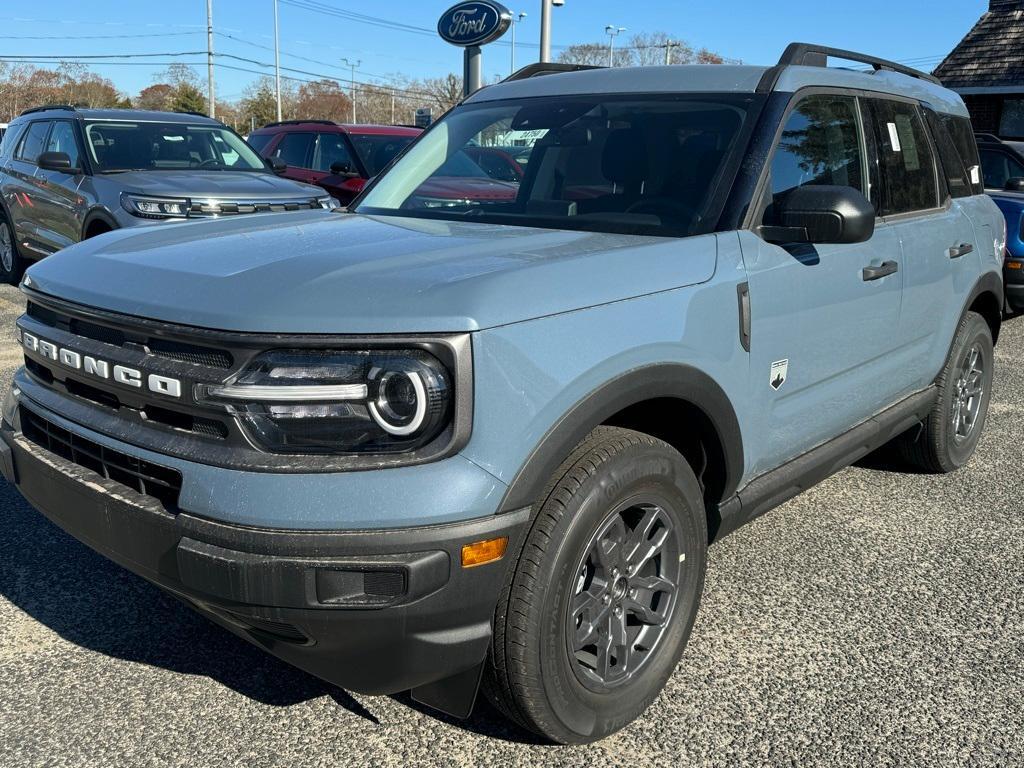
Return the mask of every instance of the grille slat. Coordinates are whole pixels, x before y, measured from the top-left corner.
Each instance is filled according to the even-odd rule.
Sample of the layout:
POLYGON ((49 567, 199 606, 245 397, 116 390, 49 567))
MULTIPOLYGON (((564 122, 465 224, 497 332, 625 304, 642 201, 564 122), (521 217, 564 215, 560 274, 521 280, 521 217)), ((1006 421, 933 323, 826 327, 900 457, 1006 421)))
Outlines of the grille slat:
POLYGON ((23 406, 20 410, 22 433, 32 443, 77 465, 96 473, 105 479, 118 483, 137 493, 159 500, 165 507, 176 508, 181 488, 181 476, 179 472, 106 447, 75 434, 54 424, 23 406))

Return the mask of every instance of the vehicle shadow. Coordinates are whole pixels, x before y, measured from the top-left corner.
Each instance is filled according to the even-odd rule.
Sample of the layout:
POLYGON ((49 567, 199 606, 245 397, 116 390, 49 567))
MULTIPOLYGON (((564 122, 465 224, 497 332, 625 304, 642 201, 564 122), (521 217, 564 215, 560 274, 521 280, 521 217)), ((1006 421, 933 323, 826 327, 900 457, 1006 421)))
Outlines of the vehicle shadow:
POLYGON ((159 667, 178 673, 208 677, 253 700, 275 706, 287 706, 326 695, 351 712, 376 723, 376 718, 346 692, 280 661, 198 615, 180 601, 88 549, 34 511, 12 486, 0 481, 0 595, 71 643, 109 656, 159 667))
MULTIPOLYGON (((36 512, 10 484, 0 480, 0 596, 71 643, 114 658, 150 665, 178 673, 207 677, 262 704, 285 707, 327 695, 345 710, 378 726, 380 719, 344 690, 286 664, 199 615, 181 601, 87 548, 36 512)), ((470 720, 456 720, 417 703, 406 693, 390 698, 422 714, 471 732, 520 743, 542 743, 533 735, 508 721, 481 696, 470 720)))

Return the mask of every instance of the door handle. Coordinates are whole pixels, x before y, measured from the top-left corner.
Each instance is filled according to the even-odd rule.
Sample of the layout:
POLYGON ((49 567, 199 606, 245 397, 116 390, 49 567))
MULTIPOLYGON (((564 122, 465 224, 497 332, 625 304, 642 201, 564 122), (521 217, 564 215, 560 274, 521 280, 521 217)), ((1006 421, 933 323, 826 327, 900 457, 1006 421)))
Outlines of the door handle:
POLYGON ((949 257, 952 259, 956 259, 973 252, 974 248, 973 244, 966 243, 958 246, 955 246, 949 249, 949 257))
POLYGON ((878 266, 873 266, 865 267, 862 272, 863 280, 868 281, 877 280, 897 272, 898 270, 898 264, 894 261, 887 261, 878 266))

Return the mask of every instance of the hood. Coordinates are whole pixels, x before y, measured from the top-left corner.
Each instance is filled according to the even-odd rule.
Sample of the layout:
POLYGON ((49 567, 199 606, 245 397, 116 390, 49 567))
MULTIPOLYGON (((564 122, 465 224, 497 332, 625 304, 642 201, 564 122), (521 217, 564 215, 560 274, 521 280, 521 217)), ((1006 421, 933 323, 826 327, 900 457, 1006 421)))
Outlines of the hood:
POLYGON ((277 176, 273 172, 253 171, 205 171, 193 169, 188 170, 135 171, 104 175, 100 177, 117 184, 126 192, 162 197, 215 198, 219 199, 263 201, 267 200, 306 199, 322 196, 324 191, 317 187, 277 176))
POLYGON ((565 231, 474 223, 303 211, 283 214, 263 214, 119 230, 69 247, 37 263, 27 272, 32 289, 84 305, 142 317, 221 330, 280 333, 413 333, 470 331, 586 307, 705 281, 713 275, 716 261, 715 235, 678 239, 565 231))

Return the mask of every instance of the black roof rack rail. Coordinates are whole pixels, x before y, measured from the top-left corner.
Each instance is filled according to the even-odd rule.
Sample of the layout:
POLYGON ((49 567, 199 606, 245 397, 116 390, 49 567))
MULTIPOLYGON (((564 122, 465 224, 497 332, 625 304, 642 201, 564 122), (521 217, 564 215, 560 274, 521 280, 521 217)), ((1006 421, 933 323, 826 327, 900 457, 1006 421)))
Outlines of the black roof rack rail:
POLYGON ((826 67, 828 57, 838 58, 870 65, 876 72, 882 70, 895 72, 940 85, 941 81, 933 75, 895 62, 856 52, 808 43, 796 43, 788 45, 779 62, 779 66, 796 65, 826 67))
POLYGON ((975 137, 977 141, 1000 142, 1001 144, 1001 139, 996 135, 991 133, 985 132, 975 132, 975 137))
POLYGON ((528 65, 520 69, 501 82, 509 82, 527 79, 534 77, 551 74, 589 70, 605 68, 600 66, 560 63, 542 62, 528 65))
POLYGON ((293 120, 286 120, 268 123, 261 127, 266 128, 286 125, 317 124, 330 125, 335 126, 339 124, 334 121, 319 119, 297 119, 293 120))
POLYGON ((19 116, 21 116, 33 113, 52 110, 74 111, 78 110, 76 105, 58 104, 50 104, 27 109, 21 112, 19 116))

